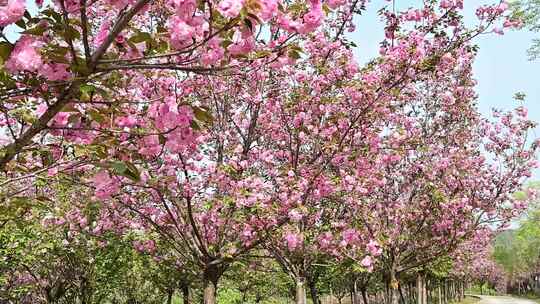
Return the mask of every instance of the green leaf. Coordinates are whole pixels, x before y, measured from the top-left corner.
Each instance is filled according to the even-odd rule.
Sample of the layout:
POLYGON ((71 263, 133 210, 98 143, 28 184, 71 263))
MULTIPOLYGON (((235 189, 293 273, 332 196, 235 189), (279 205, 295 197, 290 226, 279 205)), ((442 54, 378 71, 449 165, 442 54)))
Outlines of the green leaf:
POLYGON ((198 123, 194 120, 192 120, 190 126, 193 130, 201 130, 201 128, 198 123))
POLYGON ((90 94, 94 92, 96 92, 96 87, 94 85, 88 84, 81 84, 79 90, 80 88, 80 92, 84 94, 90 94))
POLYGON ((195 118, 198 120, 202 122, 208 123, 212 123, 214 119, 212 115, 210 114, 208 110, 201 107, 192 107, 194 112, 195 118))
POLYGON ((86 147, 79 145, 75 145, 73 148, 74 155, 77 157, 79 157, 83 156, 88 155, 88 149, 87 151, 86 147))
POLYGON ((40 153, 40 157, 41 155, 42 162, 45 167, 49 166, 53 164, 54 160, 53 156, 51 152, 47 150, 41 150, 40 153))
POLYGON ((135 181, 140 181, 140 173, 138 169, 135 165, 130 162, 126 162, 125 164, 127 168, 126 174, 127 172, 127 177, 135 181))
POLYGON ((88 84, 82 84, 79 88, 81 94, 80 95, 81 100, 84 101, 89 101, 91 98, 92 94, 96 92, 96 87, 92 85, 88 84))
POLYGON ((99 111, 95 109, 91 109, 87 111, 88 114, 92 120, 97 122, 99 123, 103 123, 105 120, 106 119, 104 115, 99 112, 99 111))
POLYGON ((62 112, 75 112, 79 113, 79 110, 76 108, 74 103, 69 103, 63 107, 61 111, 62 112))
POLYGON ((62 33, 64 38, 67 40, 69 39, 72 40, 80 39, 81 35, 75 28, 69 25, 67 27, 66 25, 65 31, 62 33))
POLYGON ((42 36, 43 34, 47 29, 47 27, 38 25, 32 28, 28 29, 24 31, 23 30, 23 34, 26 34, 38 36, 42 36))
POLYGON ((329 6, 325 3, 322 6, 323 10, 327 16, 328 15, 332 12, 332 11, 329 6))
POLYGON ((262 58, 267 57, 272 54, 270 51, 264 50, 263 51, 259 51, 255 52, 255 58, 262 58))
POLYGON ((100 158, 106 158, 107 156, 107 147, 104 145, 95 145, 91 147, 96 156, 100 158))
POLYGON ((61 23, 62 22, 62 18, 61 14, 57 12, 52 9, 46 9, 48 10, 44 10, 43 13, 45 15, 53 18, 57 23, 61 23))
POLYGON ((227 39, 225 40, 223 40, 221 44, 222 47, 225 48, 226 48, 232 44, 234 43, 231 40, 227 39))
MULTIPOLYGON (((72 64, 70 67, 72 71, 81 75, 88 75, 90 72, 87 65, 83 63, 79 64, 75 63, 76 64, 72 64)), ((81 61, 76 61, 79 62, 81 61)))
POLYGON ((16 22, 14 23, 21 28, 26 29, 26 24, 22 18, 21 20, 20 20, 16 22))
POLYGON ((160 41, 159 42, 156 51, 158 53, 167 51, 169 49, 169 45, 167 41, 163 40, 162 40, 160 41))
POLYGON ((128 41, 129 41, 133 43, 150 42, 152 41, 152 37, 149 33, 145 32, 138 32, 138 33, 130 37, 128 41))
POLYGON ((160 145, 164 145, 166 142, 166 138, 163 134, 159 134, 158 136, 160 145))
POLYGON ((44 55, 49 59, 53 61, 53 62, 60 63, 68 64, 70 63, 68 59, 67 60, 65 56, 69 50, 70 49, 66 47, 54 46, 48 49, 47 49, 44 55))
POLYGON ((253 25, 251 21, 251 20, 246 18, 245 20, 244 18, 244 22, 247 27, 248 27, 251 32, 253 32, 253 25))
POLYGON ((4 63, 7 59, 8 59, 14 46, 7 42, 0 42, 0 57, 4 63))
POLYGON ((301 57, 300 53, 296 50, 291 50, 288 52, 288 56, 291 58, 296 59, 300 59, 301 57))
POLYGON ((129 162, 115 161, 111 161, 113 162, 108 163, 114 174, 126 177, 134 181, 138 182, 140 179, 140 174, 136 166, 129 162))

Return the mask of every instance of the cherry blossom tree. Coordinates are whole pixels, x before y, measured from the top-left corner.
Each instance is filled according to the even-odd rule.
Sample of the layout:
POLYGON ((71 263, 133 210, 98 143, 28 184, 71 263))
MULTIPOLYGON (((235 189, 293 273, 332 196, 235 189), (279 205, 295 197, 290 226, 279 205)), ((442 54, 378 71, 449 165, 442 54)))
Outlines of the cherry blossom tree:
POLYGON ((104 120, 103 115, 113 119, 111 127, 134 127, 147 113, 148 108, 131 102, 125 91, 140 85, 141 77, 161 76, 176 72, 184 75, 201 74, 214 74, 220 71, 234 70, 254 62, 260 65, 297 58, 301 42, 328 19, 326 29, 340 36, 362 2, 332 1, 323 5, 320 1, 309 2, 253 1, 232 0, 222 1, 141 1, 55 1, 50 4, 36 3, 39 7, 37 14, 32 15, 26 10, 24 1, 10 1, 2 8, 1 27, 16 25, 21 35, 17 41, 11 41, 4 35, 1 42, 3 66, 2 77, 2 126, 5 130, 0 165, 1 170, 13 171, 17 167, 11 162, 17 156, 23 159, 43 141, 49 144, 57 142, 49 137, 64 137, 65 131, 55 131, 59 127, 73 128, 73 136, 86 137, 76 131, 91 129, 104 120))
MULTIPOLYGON (((369 190, 369 196, 347 196, 347 206, 354 206, 349 219, 374 239, 384 240, 382 257, 393 292, 392 303, 398 303, 399 273, 426 265, 440 257, 452 252, 462 242, 472 237, 477 230, 484 226, 498 222, 502 226, 513 216, 515 211, 523 208, 523 203, 512 198, 509 194, 519 190, 523 181, 530 175, 530 169, 536 165, 535 154, 537 142, 527 146, 527 133, 535 124, 526 118, 526 110, 520 107, 509 113, 494 112, 495 122, 490 122, 480 117, 475 105, 474 82, 471 77, 471 64, 474 57, 474 47, 463 45, 441 56, 436 64, 428 67, 429 72, 417 75, 415 84, 396 90, 394 100, 402 105, 390 116, 380 135, 372 140, 371 168, 383 168, 369 174, 376 182, 377 187, 369 190)), ((428 44, 422 35, 422 42, 428 44)))
MULTIPOLYGON (((368 4, 361 1, 334 0, 326 1, 227 0, 217 1, 56 1, 49 5, 39 4, 37 16, 27 12, 22 1, 12 0, 1 10, 0 25, 18 27, 21 35, 15 42, 3 35, 0 44, 3 63, 0 80, 1 111, 0 194, 5 198, 59 196, 52 185, 57 183, 77 190, 76 202, 95 206, 90 222, 82 212, 84 205, 71 211, 69 222, 97 239, 110 232, 118 236, 139 235, 132 245, 137 251, 171 263, 186 287, 193 280, 202 281, 204 304, 214 304, 219 281, 234 262, 245 259, 254 251, 270 250, 298 283, 311 274, 316 259, 355 261, 364 271, 382 269, 392 290, 392 303, 398 303, 399 274, 418 269, 452 252, 485 225, 507 220, 522 205, 508 196, 518 189, 532 167, 536 143, 527 147, 526 134, 533 125, 523 108, 508 113, 496 112, 499 121, 491 122, 480 117, 476 105, 471 67, 475 51, 472 40, 479 35, 517 24, 507 16, 505 2, 478 8, 478 25, 468 28, 461 21, 462 0, 433 1, 402 12, 384 10, 380 13, 386 25, 379 56, 362 68, 354 60, 350 42, 342 37, 345 29, 354 30, 351 18, 368 4)), ((295 300, 304 304, 305 290, 295 300)))

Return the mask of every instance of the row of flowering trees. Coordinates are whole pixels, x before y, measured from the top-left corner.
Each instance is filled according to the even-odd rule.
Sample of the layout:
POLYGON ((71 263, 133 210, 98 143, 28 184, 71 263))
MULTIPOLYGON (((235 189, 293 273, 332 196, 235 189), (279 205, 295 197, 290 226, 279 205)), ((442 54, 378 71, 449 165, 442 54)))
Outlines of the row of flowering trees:
POLYGON ((519 21, 509 18, 505 1, 477 8, 477 25, 464 27, 461 0, 430 1, 404 11, 381 10, 385 35, 378 57, 361 67, 352 56, 353 43, 344 38, 344 31, 356 31, 352 18, 370 6, 368 2, 343 0, 280 1, 276 0, 70 1, 39 2, 37 12, 29 12, 21 0, 11 0, 1 6, 0 22, 3 32, 0 43, 2 63, 0 82, 0 198, 6 241, 2 243, 3 295, 8 301, 53 302, 75 300, 84 303, 122 298, 132 304, 134 295, 120 296, 116 293, 128 284, 153 284, 146 293, 171 295, 181 289, 187 302, 193 286, 205 304, 215 304, 218 289, 241 264, 282 271, 294 284, 296 303, 306 303, 308 289, 313 302, 319 302, 320 286, 326 276, 362 285, 365 301, 371 276, 387 288, 384 297, 389 303, 398 304, 409 276, 417 277, 420 292, 429 269, 466 254, 463 245, 476 239, 488 227, 503 227, 526 203, 511 197, 535 165, 536 142, 526 138, 533 125, 523 107, 507 112, 496 111, 492 120, 481 117, 476 107, 472 66, 476 50, 473 41, 476 36, 519 25, 519 21), (125 261, 118 287, 108 285, 104 293, 98 288, 118 259, 125 261), (18 257, 33 252, 34 242, 47 247, 28 262, 18 257), (146 262, 159 268, 151 279, 144 279, 146 262), (11 238, 21 232, 28 241, 11 238), (60 239, 50 231, 63 231, 60 239), (97 266, 92 256, 103 258, 97 266), (141 255, 136 260, 130 247, 141 255))

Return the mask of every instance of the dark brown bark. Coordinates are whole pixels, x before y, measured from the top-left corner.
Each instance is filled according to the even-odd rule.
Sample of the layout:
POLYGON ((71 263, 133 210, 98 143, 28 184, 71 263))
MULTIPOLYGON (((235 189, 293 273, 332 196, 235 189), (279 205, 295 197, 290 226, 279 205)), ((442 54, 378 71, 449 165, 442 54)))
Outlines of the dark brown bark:
POLYGON ((189 304, 189 285, 187 283, 183 283, 185 284, 182 284, 181 289, 183 300, 183 304, 189 304))
POLYGON ((167 291, 167 302, 165 303, 170 304, 172 303, 172 298, 174 291, 171 289, 167 291))
POLYGON ((351 303, 354 304, 360 304, 358 292, 358 283, 356 279, 355 279, 353 283, 351 285, 351 295, 352 293, 351 299, 351 303))
POLYGON ((203 296, 203 304, 216 304, 217 287, 218 283, 220 277, 223 272, 223 270, 216 265, 209 263, 203 274, 204 289, 203 296))
POLYGON ((308 283, 310 290, 310 296, 312 300, 313 304, 320 304, 320 300, 318 296, 318 291, 316 286, 316 282, 312 279, 309 279, 308 283))
POLYGON ((390 269, 390 278, 389 282, 390 292, 390 303, 393 304, 400 304, 399 297, 399 283, 397 279, 396 273, 394 269, 390 269))
POLYGON ((365 287, 361 288, 362 297, 363 301, 363 304, 369 304, 369 301, 367 295, 367 291, 365 287))
POLYGON ((402 287, 400 283, 398 287, 398 288, 400 299, 402 304, 406 304, 405 297, 404 298, 402 287))

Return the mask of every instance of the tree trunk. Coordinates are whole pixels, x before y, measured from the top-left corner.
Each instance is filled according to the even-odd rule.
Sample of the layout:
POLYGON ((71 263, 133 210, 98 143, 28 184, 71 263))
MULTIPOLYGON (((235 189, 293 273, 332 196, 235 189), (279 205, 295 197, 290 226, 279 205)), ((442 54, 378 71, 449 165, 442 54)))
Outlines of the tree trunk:
POLYGON ((367 288, 365 287, 364 286, 361 290, 363 302, 363 304, 369 304, 369 301, 367 295, 367 288))
POLYGON ((423 304, 427 304, 428 302, 428 297, 427 299, 428 294, 427 289, 427 279, 426 281, 424 276, 423 278, 422 283, 422 292, 423 300, 423 304))
POLYGON ((409 304, 415 304, 413 303, 417 300, 416 299, 414 291, 414 283, 408 283, 407 286, 409 298, 409 304))
POLYGON ((208 281, 206 281, 205 284, 203 298, 203 303, 206 304, 216 304, 216 285, 213 284, 215 283, 208 281))
POLYGON ((310 294, 313 304, 320 304, 320 300, 318 296, 318 291, 316 286, 316 282, 314 282, 311 278, 308 283, 310 290, 310 294))
POLYGON ((204 270, 203 277, 204 286, 203 297, 203 304, 216 304, 217 302, 216 297, 217 299, 217 288, 219 279, 224 270, 216 265, 208 264, 207 268, 204 270))
POLYGON ((443 300, 442 297, 442 293, 440 284, 439 283, 438 290, 438 304, 443 304, 442 301, 443 300))
POLYGON ((182 284, 181 288, 183 300, 183 304, 189 304, 189 288, 188 284, 182 284))
POLYGON ((417 304, 423 304, 422 288, 423 282, 422 284, 423 279, 422 275, 418 274, 417 277, 417 304))
MULTIPOLYGON (((297 277, 296 280, 296 304, 307 304, 306 290, 305 285, 305 278, 301 277, 297 277)), ((214 304, 216 303, 211 303, 214 304)))
POLYGON ((397 279, 396 273, 394 269, 391 269, 390 274, 390 283, 389 281, 390 289, 390 303, 393 304, 400 304, 399 301, 399 283, 397 279))
POLYGON ((174 292, 175 291, 171 289, 167 291, 167 302, 165 303, 170 304, 172 303, 172 297, 174 292))
POLYGON ((359 292, 358 287, 357 280, 354 280, 354 281, 351 287, 352 297, 352 304, 360 304, 359 292))
POLYGON ((398 288, 400 299, 400 300, 402 304, 406 304, 405 298, 403 294, 402 286, 400 285, 399 284, 398 288))
POLYGON ((391 304, 391 293, 388 280, 386 280, 385 283, 385 291, 383 295, 384 297, 384 303, 391 304))

